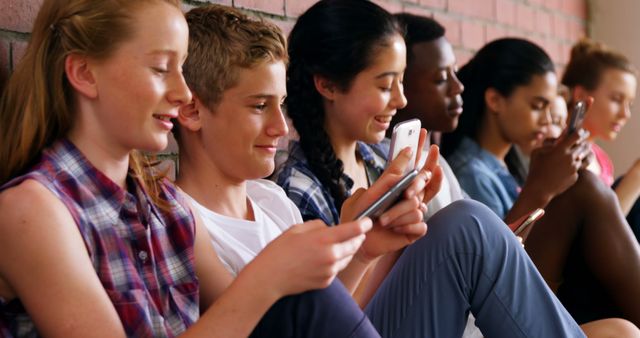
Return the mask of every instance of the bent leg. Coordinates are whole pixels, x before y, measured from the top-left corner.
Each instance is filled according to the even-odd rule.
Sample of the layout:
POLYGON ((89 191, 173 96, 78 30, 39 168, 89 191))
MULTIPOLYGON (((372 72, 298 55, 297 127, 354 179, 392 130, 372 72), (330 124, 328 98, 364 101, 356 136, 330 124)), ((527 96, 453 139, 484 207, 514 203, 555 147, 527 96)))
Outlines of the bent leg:
POLYGON ((384 337, 454 337, 462 334, 469 310, 476 316, 476 324, 487 337, 581 337, 582 332, 554 295, 550 291, 515 237, 504 223, 490 210, 480 203, 472 201, 458 201, 443 209, 431 218, 427 235, 408 247, 399 259, 365 310, 373 324, 384 337))
POLYGON ((259 323, 251 335, 252 338, 272 337, 276 338, 289 337, 312 338, 336 338, 340 337, 359 338, 369 338, 380 337, 366 316, 361 310, 341 283, 337 279, 327 288, 303 293, 282 298, 272 306, 259 323))
POLYGON ((603 315, 589 318, 587 313, 582 318, 589 320, 618 313, 635 324, 640 325, 640 268, 640 248, 623 215, 614 192, 591 173, 581 171, 578 181, 568 190, 554 199, 546 208, 547 213, 533 228, 526 242, 526 249, 541 273, 555 290, 563 282, 562 289, 577 288, 589 284, 599 288, 600 295, 583 294, 574 298, 583 305, 567 304, 568 309, 584 312, 585 305, 598 297, 606 301, 592 308, 603 315), (613 304, 614 308, 604 312, 602 304, 613 304), (574 276, 577 272, 581 276, 574 276), (585 269, 580 269, 581 264, 585 269))

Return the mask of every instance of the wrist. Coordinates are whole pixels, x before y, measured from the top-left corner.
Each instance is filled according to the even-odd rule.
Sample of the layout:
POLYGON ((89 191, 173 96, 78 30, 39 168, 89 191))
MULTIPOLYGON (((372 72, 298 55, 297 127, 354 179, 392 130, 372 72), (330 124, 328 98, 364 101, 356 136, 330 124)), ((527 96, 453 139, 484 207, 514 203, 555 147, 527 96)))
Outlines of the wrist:
POLYGON ((273 277, 278 275, 273 273, 273 270, 269 268, 269 264, 263 264, 261 255, 259 255, 243 268, 234 280, 234 284, 238 284, 238 287, 253 293, 257 301, 261 301, 271 305, 281 298, 286 296, 286 292, 282 289, 283 284, 273 277))
POLYGON ((539 189, 544 185, 540 184, 528 184, 526 183, 523 187, 519 197, 523 197, 529 200, 533 205, 537 207, 543 208, 554 198, 555 194, 551 192, 544 189, 539 189))

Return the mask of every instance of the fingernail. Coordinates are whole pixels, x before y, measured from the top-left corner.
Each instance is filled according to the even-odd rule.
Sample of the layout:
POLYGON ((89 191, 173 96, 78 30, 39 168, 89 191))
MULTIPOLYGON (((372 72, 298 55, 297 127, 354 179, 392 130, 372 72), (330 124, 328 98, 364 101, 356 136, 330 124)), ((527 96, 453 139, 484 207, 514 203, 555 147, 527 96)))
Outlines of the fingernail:
POLYGON ((371 219, 368 217, 361 219, 361 225, 365 232, 371 229, 373 224, 371 219))
POLYGON ((427 181, 431 179, 433 174, 432 173, 431 171, 426 171, 425 173, 426 177, 425 180, 427 181))
POLYGON ((378 222, 381 226, 385 227, 387 224, 388 220, 388 216, 383 215, 378 218, 378 222))

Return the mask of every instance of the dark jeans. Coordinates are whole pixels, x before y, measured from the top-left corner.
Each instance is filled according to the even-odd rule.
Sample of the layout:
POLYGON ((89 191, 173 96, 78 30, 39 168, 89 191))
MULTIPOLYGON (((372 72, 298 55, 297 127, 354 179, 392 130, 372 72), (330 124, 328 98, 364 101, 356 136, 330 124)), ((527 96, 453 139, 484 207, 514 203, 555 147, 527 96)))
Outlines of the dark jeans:
POLYGON ((257 326, 251 336, 256 338, 263 337, 286 338, 290 337, 311 338, 359 338, 380 337, 366 316, 361 310, 341 283, 337 279, 329 287, 283 298, 273 305, 257 326))

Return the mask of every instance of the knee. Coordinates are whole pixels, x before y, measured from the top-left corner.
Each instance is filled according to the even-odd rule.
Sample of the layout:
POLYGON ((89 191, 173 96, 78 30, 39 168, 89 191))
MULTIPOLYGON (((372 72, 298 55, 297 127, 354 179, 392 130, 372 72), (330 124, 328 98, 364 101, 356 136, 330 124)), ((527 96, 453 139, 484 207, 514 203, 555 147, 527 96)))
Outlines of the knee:
POLYGON ((635 338, 640 337, 640 331, 634 324, 627 320, 619 318, 610 318, 608 319, 599 320, 581 325, 581 327, 586 335, 591 338, 595 337, 598 338, 620 337, 629 338, 633 337, 635 338))
POLYGON ((428 222, 428 232, 426 237, 431 236, 464 248, 481 244, 494 243, 497 241, 508 242, 512 240, 517 242, 511 231, 502 220, 490 209, 481 203, 470 199, 455 201, 435 214, 428 222))

